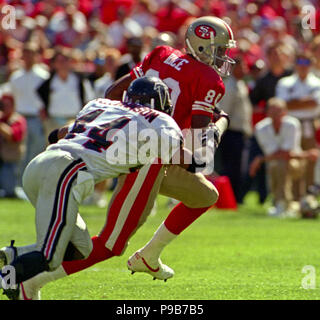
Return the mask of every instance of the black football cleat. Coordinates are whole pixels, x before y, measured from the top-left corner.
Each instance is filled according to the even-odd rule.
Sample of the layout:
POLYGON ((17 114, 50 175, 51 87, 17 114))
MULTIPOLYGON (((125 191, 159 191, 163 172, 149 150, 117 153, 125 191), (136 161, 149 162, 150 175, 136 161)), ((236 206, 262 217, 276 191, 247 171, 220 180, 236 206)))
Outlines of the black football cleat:
POLYGON ((10 289, 3 289, 3 295, 6 295, 7 296, 9 300, 19 300, 19 297, 20 289, 18 284, 16 289, 8 288, 10 289))

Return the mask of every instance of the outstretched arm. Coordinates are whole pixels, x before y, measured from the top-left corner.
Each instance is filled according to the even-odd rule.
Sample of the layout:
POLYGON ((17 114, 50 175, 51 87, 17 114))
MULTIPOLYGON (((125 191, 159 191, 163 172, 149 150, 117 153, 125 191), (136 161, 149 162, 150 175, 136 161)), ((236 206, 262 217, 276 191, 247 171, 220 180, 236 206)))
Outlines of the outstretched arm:
POLYGON ((122 96, 124 91, 127 90, 127 89, 130 84, 132 80, 132 79, 129 73, 128 73, 114 82, 106 91, 105 94, 105 98, 113 100, 122 100, 122 96))

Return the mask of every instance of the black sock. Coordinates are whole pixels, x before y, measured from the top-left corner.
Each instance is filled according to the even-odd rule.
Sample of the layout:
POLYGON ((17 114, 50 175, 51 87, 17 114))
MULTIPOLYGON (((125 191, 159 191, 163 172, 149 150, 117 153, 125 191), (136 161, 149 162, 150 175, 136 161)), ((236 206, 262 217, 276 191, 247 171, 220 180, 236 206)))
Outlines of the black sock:
POLYGON ((12 263, 11 265, 15 268, 16 274, 16 283, 20 283, 27 280, 44 271, 48 271, 49 270, 47 262, 44 257, 42 253, 38 251, 33 251, 28 253, 27 253, 17 257, 12 263))

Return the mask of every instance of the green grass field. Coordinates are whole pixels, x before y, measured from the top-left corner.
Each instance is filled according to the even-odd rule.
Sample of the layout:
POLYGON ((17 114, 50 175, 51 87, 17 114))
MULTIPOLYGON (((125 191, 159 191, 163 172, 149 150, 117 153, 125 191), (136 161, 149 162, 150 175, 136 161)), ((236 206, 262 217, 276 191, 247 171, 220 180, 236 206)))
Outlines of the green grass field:
MULTIPOLYGON (((320 275, 320 220, 277 219, 266 216, 265 210, 255 203, 255 195, 251 194, 244 205, 237 211, 211 210, 201 217, 166 248, 161 259, 175 270, 175 277, 166 282, 153 280, 148 274, 131 274, 126 267, 127 258, 137 249, 146 243, 168 212, 165 198, 159 196, 157 215, 149 217, 144 226, 135 234, 123 256, 110 259, 72 276, 49 284, 42 289, 42 298, 52 300, 164 300, 179 300, 280 299, 320 299, 320 281, 316 285, 316 289, 302 289, 302 280, 307 275, 302 272, 303 266, 312 265, 320 275)), ((15 239, 17 245, 31 244, 35 241, 34 212, 30 203, 16 200, 0 200, 0 246, 7 245, 11 239, 15 239)), ((104 224, 105 210, 89 206, 81 208, 81 213, 86 222, 92 235, 96 234, 104 224)), ((0 295, 0 300, 6 300, 5 296, 0 295)))

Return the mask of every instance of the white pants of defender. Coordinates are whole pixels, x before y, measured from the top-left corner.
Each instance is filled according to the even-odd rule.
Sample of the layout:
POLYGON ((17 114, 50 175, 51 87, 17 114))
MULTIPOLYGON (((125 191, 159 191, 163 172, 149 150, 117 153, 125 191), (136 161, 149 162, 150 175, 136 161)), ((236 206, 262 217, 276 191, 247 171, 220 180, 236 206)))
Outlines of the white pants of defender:
POLYGON ((35 250, 42 252, 47 260, 50 271, 54 270, 62 263, 65 253, 67 247, 70 241, 86 259, 92 250, 92 242, 85 223, 78 212, 78 206, 81 201, 93 191, 94 183, 92 176, 86 172, 85 163, 80 159, 74 159, 69 152, 58 150, 49 150, 40 154, 30 162, 25 171, 23 177, 23 187, 29 199, 36 210, 36 226, 37 240, 35 250))

